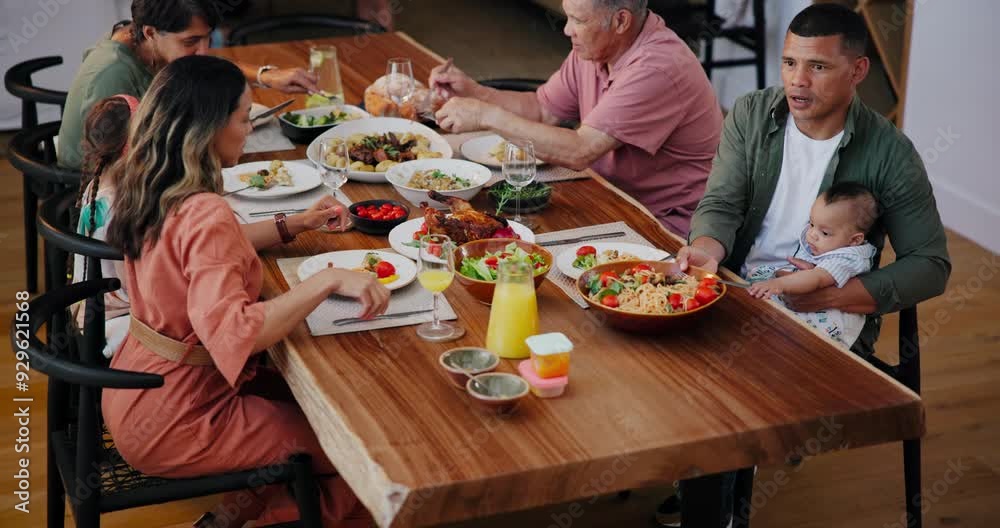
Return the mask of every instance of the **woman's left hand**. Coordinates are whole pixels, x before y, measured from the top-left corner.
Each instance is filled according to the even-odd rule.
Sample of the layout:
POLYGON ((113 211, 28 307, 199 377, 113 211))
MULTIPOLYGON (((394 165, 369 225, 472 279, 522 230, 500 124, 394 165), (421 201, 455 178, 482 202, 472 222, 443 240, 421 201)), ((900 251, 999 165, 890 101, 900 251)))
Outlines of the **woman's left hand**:
POLYGON ((276 69, 265 71, 260 80, 269 87, 288 93, 316 92, 320 90, 317 85, 318 79, 316 75, 301 68, 286 68, 284 69, 276 69))
POLYGON ((305 230, 310 230, 317 229, 324 226, 328 226, 332 229, 345 226, 347 219, 343 205, 336 201, 330 196, 324 196, 308 209, 299 215, 301 218, 301 224, 305 230))

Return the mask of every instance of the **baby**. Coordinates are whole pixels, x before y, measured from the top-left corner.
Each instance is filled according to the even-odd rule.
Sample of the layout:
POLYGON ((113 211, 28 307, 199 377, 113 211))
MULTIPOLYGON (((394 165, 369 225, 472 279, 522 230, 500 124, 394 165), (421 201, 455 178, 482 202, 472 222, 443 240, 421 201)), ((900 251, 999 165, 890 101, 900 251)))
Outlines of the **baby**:
MULTIPOLYGON (((750 294, 759 298, 775 297, 779 302, 782 294, 805 294, 833 285, 841 288, 850 278, 870 270, 877 249, 865 241, 865 235, 872 226, 879 214, 878 203, 868 189, 858 183, 844 182, 832 186, 818 197, 811 208, 809 222, 800 237, 799 248, 788 260, 796 269, 782 269, 773 273, 773 277, 754 283, 749 289, 750 294)), ((800 317, 849 348, 857 338, 865 322, 864 314, 843 313, 837 309, 811 313, 797 313, 800 317)), ((749 277, 760 277, 760 270, 751 270, 749 277)))

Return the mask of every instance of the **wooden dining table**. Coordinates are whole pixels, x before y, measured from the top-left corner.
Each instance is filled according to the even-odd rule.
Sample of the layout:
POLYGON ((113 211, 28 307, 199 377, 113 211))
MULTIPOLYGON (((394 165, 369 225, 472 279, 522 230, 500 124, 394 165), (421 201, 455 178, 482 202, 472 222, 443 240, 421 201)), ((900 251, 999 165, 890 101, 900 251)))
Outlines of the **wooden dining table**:
MULTIPOLYGON (((566 510, 572 514, 597 496, 681 480, 716 487, 721 472, 919 437, 925 432, 924 409, 919 396, 803 323, 779 305, 751 298, 745 290, 734 288, 708 313, 662 335, 636 335, 613 329, 599 312, 581 308, 548 280, 537 291, 541 332, 562 332, 575 344, 568 390, 555 399, 526 398, 512 414, 490 413, 448 382, 438 364, 439 354, 454 346, 484 346, 489 310, 456 283, 445 294, 466 333, 459 341, 441 344, 422 341, 412 326, 315 337, 303 322, 270 352, 271 359, 282 372, 331 461, 381 526, 425 526, 574 501, 566 510)), ((444 60, 401 32, 336 39, 279 43, 215 50, 216 55, 259 64, 307 66, 309 45, 319 43, 337 45, 347 103, 358 104, 366 87, 383 74, 389 57, 410 57, 416 77, 426 82, 431 68, 444 60)), ((657 247, 675 253, 684 240, 664 229, 643 207, 593 172, 588 179, 555 183, 551 205, 537 214, 537 234, 622 220, 657 247)), ((312 231, 281 247, 263 251, 266 297, 278 296, 289 288, 275 261, 339 250, 388 247, 387 238, 353 231, 335 234, 312 231)), ((353 199, 400 198, 391 185, 350 182, 343 188, 353 199)), ((246 155, 244 161, 305 158, 304 145, 292 150, 246 155)), ((254 101, 271 106, 288 97, 274 90, 254 88, 254 101)), ((516 361, 503 360, 499 371, 516 372, 516 361)), ((487 209, 484 192, 472 204, 487 209)), ((292 109, 305 104, 300 95, 292 109)))

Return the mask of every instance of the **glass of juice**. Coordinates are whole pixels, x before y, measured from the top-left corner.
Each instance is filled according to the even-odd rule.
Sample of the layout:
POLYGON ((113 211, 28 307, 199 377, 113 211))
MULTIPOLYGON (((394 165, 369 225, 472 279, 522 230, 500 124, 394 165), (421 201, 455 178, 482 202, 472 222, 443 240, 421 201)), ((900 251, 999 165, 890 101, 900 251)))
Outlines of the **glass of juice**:
POLYGON ((449 237, 442 235, 429 235, 421 237, 418 255, 418 269, 417 278, 421 286, 433 294, 433 321, 418 326, 417 331, 418 336, 427 341, 440 342, 457 339, 464 335, 464 329, 455 325, 439 320, 438 309, 438 300, 443 291, 449 287, 454 277, 454 264, 453 245, 449 237))
POLYGON ((538 327, 538 315, 533 270, 531 266, 524 262, 509 259, 500 263, 498 278, 491 306, 486 348, 503 358, 516 359, 529 357, 531 351, 525 341, 528 337, 536 334, 538 327))
POLYGON ((344 96, 337 55, 337 49, 333 46, 312 46, 309 51, 310 71, 318 76, 317 84, 320 90, 320 94, 329 101, 324 104, 343 104, 344 96))

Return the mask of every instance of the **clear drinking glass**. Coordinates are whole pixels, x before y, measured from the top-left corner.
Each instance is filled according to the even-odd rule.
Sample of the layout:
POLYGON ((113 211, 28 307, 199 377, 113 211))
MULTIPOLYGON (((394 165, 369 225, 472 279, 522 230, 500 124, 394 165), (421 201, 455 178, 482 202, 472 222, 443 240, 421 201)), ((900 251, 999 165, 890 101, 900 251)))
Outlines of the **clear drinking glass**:
POLYGON ((407 58, 393 58, 388 60, 386 75, 386 88, 387 94, 396 106, 396 116, 401 115, 401 111, 402 105, 409 101, 413 97, 415 90, 415 83, 411 61, 407 58))
POLYGON ((343 104, 344 96, 337 55, 337 49, 333 46, 311 46, 310 51, 310 71, 318 76, 317 84, 322 94, 327 98, 336 99, 332 104, 343 104))
POLYGON ((442 235, 426 235, 421 238, 418 256, 418 269, 417 278, 421 286, 433 293, 433 322, 420 325, 417 329, 418 336, 427 341, 440 342, 457 339, 465 333, 464 329, 449 323, 440 321, 438 314, 438 300, 443 291, 451 285, 454 277, 454 247, 449 237, 442 235))
POLYGON ((507 183, 515 189, 515 216, 512 220, 522 224, 529 228, 533 228, 533 222, 520 216, 520 197, 523 188, 528 185, 535 179, 537 167, 532 141, 522 140, 524 141, 511 141, 507 142, 502 168, 502 172, 507 183))
MULTIPOLYGON (((348 146, 346 142, 332 143, 322 140, 319 144, 319 159, 316 165, 323 183, 329 191, 334 200, 343 204, 338 197, 338 191, 346 182, 348 178, 350 159, 348 146)), ((338 232, 345 231, 351 227, 351 222, 345 209, 344 215, 339 228, 325 227, 327 231, 338 232)))

